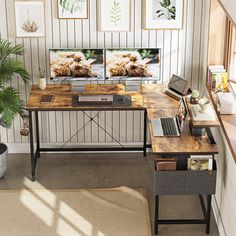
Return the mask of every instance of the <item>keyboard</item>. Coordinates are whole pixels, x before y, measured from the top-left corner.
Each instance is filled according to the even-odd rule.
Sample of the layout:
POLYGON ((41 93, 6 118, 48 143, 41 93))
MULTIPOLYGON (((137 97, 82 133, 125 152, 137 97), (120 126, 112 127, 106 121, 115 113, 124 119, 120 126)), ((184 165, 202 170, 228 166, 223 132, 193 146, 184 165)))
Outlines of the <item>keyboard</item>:
POLYGON ((161 123, 163 131, 164 136, 177 136, 178 134, 176 128, 175 121, 174 123, 174 118, 161 118, 160 121, 161 119, 161 123))

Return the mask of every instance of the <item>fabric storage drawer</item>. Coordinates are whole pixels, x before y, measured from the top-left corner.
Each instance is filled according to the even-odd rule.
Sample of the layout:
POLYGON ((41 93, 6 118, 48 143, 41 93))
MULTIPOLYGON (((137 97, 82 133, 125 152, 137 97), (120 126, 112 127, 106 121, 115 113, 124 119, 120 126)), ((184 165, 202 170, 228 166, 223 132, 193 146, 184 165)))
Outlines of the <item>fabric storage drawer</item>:
POLYGON ((185 194, 186 171, 155 171, 154 181, 155 185, 155 192, 156 194, 171 195, 178 195, 185 194))
POLYGON ((214 170, 209 173, 209 171, 194 171, 190 170, 162 171, 155 171, 154 176, 155 190, 155 194, 160 195, 174 195, 197 194, 214 194, 216 187, 216 176, 217 172, 214 164, 214 170))

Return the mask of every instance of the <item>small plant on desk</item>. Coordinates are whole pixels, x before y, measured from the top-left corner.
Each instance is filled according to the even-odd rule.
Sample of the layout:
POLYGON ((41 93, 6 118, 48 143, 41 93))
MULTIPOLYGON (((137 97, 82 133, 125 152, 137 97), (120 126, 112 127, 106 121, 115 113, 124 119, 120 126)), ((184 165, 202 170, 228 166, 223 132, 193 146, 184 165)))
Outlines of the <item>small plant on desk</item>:
POLYGON ((45 74, 45 70, 42 70, 39 66, 39 86, 40 90, 44 90, 46 87, 46 81, 45 74))

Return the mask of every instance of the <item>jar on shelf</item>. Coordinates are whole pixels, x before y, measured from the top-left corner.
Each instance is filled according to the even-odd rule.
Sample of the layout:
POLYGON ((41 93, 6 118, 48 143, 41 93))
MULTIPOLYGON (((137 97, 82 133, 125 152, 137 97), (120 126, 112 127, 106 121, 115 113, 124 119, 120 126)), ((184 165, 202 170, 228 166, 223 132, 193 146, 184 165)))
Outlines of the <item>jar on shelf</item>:
POLYGON ((190 98, 190 103, 193 104, 198 104, 199 99, 200 99, 199 95, 200 95, 198 90, 193 90, 190 98))

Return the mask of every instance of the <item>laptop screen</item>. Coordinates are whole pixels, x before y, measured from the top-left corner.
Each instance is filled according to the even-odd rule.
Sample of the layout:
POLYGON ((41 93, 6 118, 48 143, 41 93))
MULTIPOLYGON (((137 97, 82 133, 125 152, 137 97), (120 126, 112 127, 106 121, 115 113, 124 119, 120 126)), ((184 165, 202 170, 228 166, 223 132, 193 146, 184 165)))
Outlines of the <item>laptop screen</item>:
POLYGON ((184 98, 182 98, 180 102, 180 104, 178 110, 177 116, 179 124, 180 132, 181 132, 184 126, 184 123, 186 119, 187 115, 187 109, 184 98))

